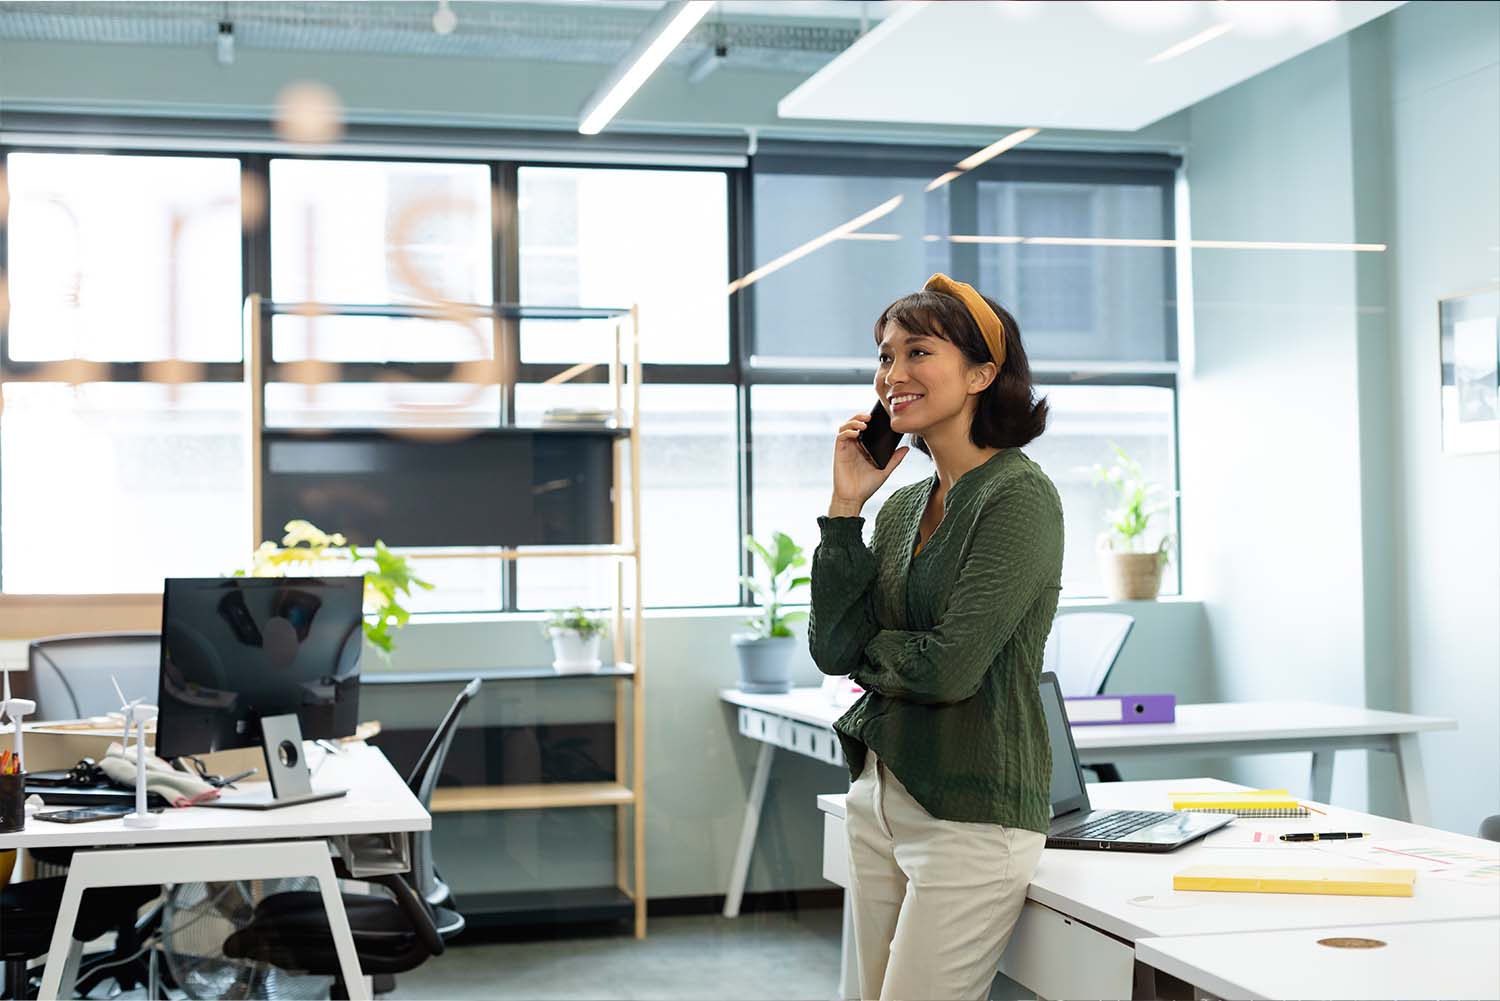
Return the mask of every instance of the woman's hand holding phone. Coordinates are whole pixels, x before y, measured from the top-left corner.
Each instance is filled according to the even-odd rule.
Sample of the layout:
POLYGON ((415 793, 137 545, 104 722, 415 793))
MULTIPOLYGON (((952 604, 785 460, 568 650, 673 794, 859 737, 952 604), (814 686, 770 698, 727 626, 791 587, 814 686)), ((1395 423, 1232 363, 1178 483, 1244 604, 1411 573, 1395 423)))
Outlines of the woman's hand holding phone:
POLYGON ((860 432, 866 428, 871 416, 868 412, 854 415, 839 428, 835 446, 833 478, 833 494, 828 513, 830 517, 849 517, 858 516, 865 503, 885 482, 909 450, 909 445, 898 448, 884 468, 877 467, 870 458, 859 441, 860 432))

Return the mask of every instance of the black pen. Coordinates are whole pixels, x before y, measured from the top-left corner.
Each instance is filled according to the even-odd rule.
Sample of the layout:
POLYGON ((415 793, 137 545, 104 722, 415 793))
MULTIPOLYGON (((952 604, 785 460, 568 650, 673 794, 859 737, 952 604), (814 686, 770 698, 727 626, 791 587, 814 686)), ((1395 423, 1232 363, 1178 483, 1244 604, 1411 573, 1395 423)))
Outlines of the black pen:
POLYGON ((1340 840, 1357 839, 1372 836, 1367 832, 1331 832, 1329 833, 1297 833, 1280 835, 1280 840, 1286 842, 1310 842, 1324 840, 1340 840))

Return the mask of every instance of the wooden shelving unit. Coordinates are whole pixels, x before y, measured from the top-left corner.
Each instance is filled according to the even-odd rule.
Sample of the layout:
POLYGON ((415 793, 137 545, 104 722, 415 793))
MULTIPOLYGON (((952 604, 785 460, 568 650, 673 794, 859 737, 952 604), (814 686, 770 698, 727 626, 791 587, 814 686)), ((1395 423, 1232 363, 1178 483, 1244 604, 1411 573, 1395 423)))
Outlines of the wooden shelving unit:
POLYGON ((570 783, 523 784, 442 789, 435 790, 431 808, 433 813, 483 810, 508 810, 627 805, 636 802, 633 788, 620 783, 604 782, 577 782, 570 783))
MULTIPOLYGON (((471 319, 492 321, 492 374, 508 398, 513 398, 518 354, 517 323, 523 320, 611 320, 614 325, 614 351, 610 362, 576 364, 546 379, 549 384, 564 383, 604 365, 613 402, 613 421, 604 425, 568 424, 521 427, 505 423, 506 408, 500 426, 480 428, 435 428, 429 447, 442 448, 444 436, 589 433, 608 437, 612 450, 613 538, 608 545, 521 546, 472 552, 422 548, 420 558, 476 559, 595 558, 613 562, 612 664, 590 674, 556 674, 550 668, 420 673, 370 673, 363 680, 370 685, 466 681, 478 675, 488 682, 604 679, 614 686, 615 762, 619 781, 441 788, 434 792, 432 812, 610 807, 616 808, 615 887, 489 894, 502 914, 520 916, 527 910, 568 909, 593 919, 633 916, 635 938, 646 937, 644 654, 641 559, 640 454, 640 390, 642 373, 637 310, 522 306, 385 306, 266 302, 256 294, 246 298, 243 312, 247 381, 250 388, 249 466, 253 548, 265 537, 263 521, 266 457, 265 391, 269 373, 289 367, 272 362, 270 319, 277 315, 358 316, 452 320, 460 313, 471 319), (619 489, 628 469, 629 494, 619 489), (633 598, 627 610, 627 573, 633 598)), ((364 382, 393 373, 406 378, 431 372, 437 378, 445 366, 426 363, 389 365, 364 362, 331 367, 364 382)), ((315 428, 271 431, 272 439, 366 436, 398 429, 315 428)))

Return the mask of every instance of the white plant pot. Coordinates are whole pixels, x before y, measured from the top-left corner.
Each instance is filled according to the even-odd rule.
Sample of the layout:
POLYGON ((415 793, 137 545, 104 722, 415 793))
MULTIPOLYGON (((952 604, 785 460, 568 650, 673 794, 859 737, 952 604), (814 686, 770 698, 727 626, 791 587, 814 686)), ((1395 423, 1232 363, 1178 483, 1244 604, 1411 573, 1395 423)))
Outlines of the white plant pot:
POLYGON ((596 633, 585 636, 574 630, 554 630, 549 632, 554 651, 553 669, 559 673, 590 673, 598 670, 602 665, 598 655, 601 635, 596 633))

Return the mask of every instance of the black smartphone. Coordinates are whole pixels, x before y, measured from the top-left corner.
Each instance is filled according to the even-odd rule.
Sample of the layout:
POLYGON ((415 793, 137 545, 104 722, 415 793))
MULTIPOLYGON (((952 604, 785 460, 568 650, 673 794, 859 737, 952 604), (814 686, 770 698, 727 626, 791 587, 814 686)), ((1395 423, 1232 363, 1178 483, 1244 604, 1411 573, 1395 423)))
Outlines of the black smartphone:
POLYGON ((891 426, 889 415, 881 401, 877 400, 876 404, 870 409, 871 417, 866 426, 859 434, 858 440, 871 462, 878 468, 884 469, 891 459, 903 437, 903 433, 894 431, 891 426))
MULTIPOLYGON (((134 805, 120 805, 95 806, 37 813, 34 819, 69 824, 115 819, 134 812, 134 805)), ((147 812, 161 812, 160 807, 147 812)))

